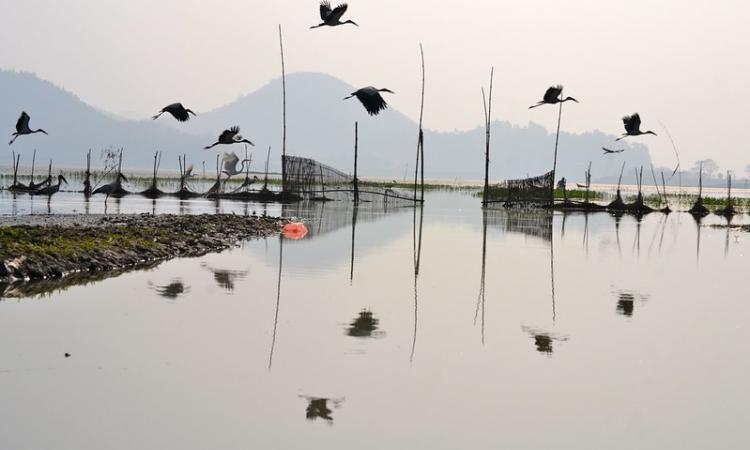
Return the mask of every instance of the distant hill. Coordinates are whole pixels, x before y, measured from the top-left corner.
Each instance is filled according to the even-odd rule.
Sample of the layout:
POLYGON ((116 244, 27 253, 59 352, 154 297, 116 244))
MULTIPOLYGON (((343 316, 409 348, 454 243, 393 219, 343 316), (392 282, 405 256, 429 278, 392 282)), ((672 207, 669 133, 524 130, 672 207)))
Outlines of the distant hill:
MULTIPOLYGON (((220 108, 204 113, 187 123, 176 123, 166 116, 155 122, 147 117, 140 121, 118 119, 116 115, 100 111, 80 101, 75 95, 29 73, 0 71, 0 124, 7 129, 8 140, 20 111, 25 110, 32 116, 32 128, 42 127, 49 132, 49 136, 37 135, 20 138, 12 148, 25 154, 37 147, 40 159, 54 158, 56 164, 67 166, 83 165, 85 151, 91 147, 98 156, 98 150, 111 146, 126 148, 125 163, 128 168, 148 168, 154 148, 164 151, 163 167, 176 166, 177 155, 184 153, 197 165, 203 160, 210 166, 216 152, 203 150, 225 127, 240 125, 243 135, 256 143, 253 167, 261 168, 268 145, 272 146, 271 170, 278 170, 282 131, 281 116, 281 83, 279 78, 256 91, 220 108)), ((289 154, 314 158, 347 172, 351 170, 355 121, 359 121, 360 172, 365 176, 401 178, 406 168, 413 170, 418 124, 396 110, 389 109, 375 117, 368 116, 356 99, 341 100, 355 89, 346 83, 331 76, 317 73, 295 73, 287 76, 287 149, 289 154)), ((554 135, 539 125, 516 126, 502 121, 492 123, 491 175, 493 179, 540 174, 551 169, 554 135)), ((426 178, 479 179, 483 176, 484 128, 479 126, 474 130, 451 132, 425 131, 426 178)), ((615 137, 595 131, 582 134, 561 133, 558 174, 579 181, 589 161, 593 161, 594 178, 616 176, 624 157, 629 167, 651 163, 647 148, 639 144, 622 144, 627 152, 602 158, 601 145, 612 141, 615 137)), ((7 165, 11 158, 3 158, 2 165, 7 165)))

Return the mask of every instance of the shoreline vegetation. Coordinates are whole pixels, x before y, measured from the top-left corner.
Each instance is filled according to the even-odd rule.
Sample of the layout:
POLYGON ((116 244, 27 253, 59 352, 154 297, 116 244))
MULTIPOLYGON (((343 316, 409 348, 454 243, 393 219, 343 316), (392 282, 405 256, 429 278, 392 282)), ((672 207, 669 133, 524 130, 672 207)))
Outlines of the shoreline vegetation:
POLYGON ((278 234, 286 222, 284 219, 268 217, 206 214, 189 216, 137 214, 133 215, 60 215, 28 216, 0 216, 0 298, 12 295, 19 285, 32 281, 46 280, 49 285, 55 280, 86 278, 86 274, 97 277, 107 273, 152 266, 177 257, 196 257, 230 248, 244 240, 267 237, 278 234))

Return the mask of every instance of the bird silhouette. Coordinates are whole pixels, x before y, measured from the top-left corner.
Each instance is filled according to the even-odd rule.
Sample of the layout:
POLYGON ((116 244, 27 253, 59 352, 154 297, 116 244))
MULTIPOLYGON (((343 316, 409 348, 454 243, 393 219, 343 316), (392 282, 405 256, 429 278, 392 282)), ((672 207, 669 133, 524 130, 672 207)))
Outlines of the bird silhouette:
POLYGON ((22 135, 27 135, 40 132, 45 134, 49 134, 42 129, 32 130, 29 128, 30 117, 24 110, 19 118, 16 125, 16 132, 12 133, 13 138, 9 143, 9 145, 13 144, 18 137, 22 135))
POLYGON ((641 119, 638 113, 634 113, 633 115, 623 117, 622 119, 626 132, 615 140, 618 141, 628 136, 636 136, 648 134, 657 135, 654 131, 641 131, 640 128, 641 123, 641 119))
POLYGON ((162 108, 160 112, 156 115, 151 118, 155 120, 159 118, 162 114, 167 113, 171 114, 175 119, 181 122, 187 122, 190 118, 190 114, 197 116, 192 110, 185 108, 180 102, 174 103, 162 108))
POLYGON ((567 101, 573 101, 577 103, 579 101, 572 97, 560 98, 563 90, 563 85, 556 85, 548 88, 544 95, 543 99, 536 104, 529 107, 529 109, 535 108, 544 104, 554 104, 561 103, 567 101))
POLYGON ((237 154, 233 152, 229 153, 224 153, 222 160, 223 162, 223 168, 222 173, 227 174, 227 181, 231 176, 243 173, 245 169, 245 163, 251 161, 248 159, 242 159, 240 168, 237 168, 237 165, 240 160, 237 154))
POLYGON ((356 96, 370 115, 376 115, 381 111, 386 109, 388 105, 379 92, 395 93, 393 91, 384 88, 380 89, 370 86, 361 88, 343 99, 345 100, 356 96))
POLYGON ((58 183, 55 185, 50 185, 37 190, 30 193, 30 195, 45 195, 50 197, 59 191, 61 186, 62 182, 68 183, 64 176, 61 173, 58 177, 58 183))
POLYGON ((119 190, 121 186, 122 181, 128 182, 127 178, 120 172, 117 176, 116 180, 110 183, 101 186, 92 192, 92 196, 94 194, 102 193, 105 194, 107 199, 111 195, 119 190))
POLYGON ((347 10, 348 6, 346 3, 339 5, 332 10, 329 1, 322 1, 320 4, 320 17, 323 22, 317 25, 310 27, 311 29, 326 26, 336 26, 346 24, 352 24, 358 27, 358 24, 351 20, 341 22, 341 18, 347 10))
POLYGON ((616 150, 609 149, 605 147, 602 147, 604 154, 613 154, 620 153, 624 152, 624 149, 620 149, 616 150))
POLYGON ((240 130, 239 126, 234 126, 229 129, 223 131, 214 144, 204 147, 206 149, 210 149, 217 145, 221 144, 228 145, 239 143, 246 143, 255 146, 252 142, 244 138, 239 134, 240 130))

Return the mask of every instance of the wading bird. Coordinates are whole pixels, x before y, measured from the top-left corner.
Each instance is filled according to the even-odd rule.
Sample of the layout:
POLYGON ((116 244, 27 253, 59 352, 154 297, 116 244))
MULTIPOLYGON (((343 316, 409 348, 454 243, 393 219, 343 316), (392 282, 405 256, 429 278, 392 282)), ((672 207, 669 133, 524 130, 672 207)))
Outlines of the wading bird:
POLYGON ((556 85, 548 88, 544 95, 543 99, 536 104, 529 107, 531 109, 540 106, 544 104, 555 104, 564 102, 569 100, 578 103, 576 99, 572 97, 560 98, 563 90, 563 85, 556 85))
POLYGON ((221 144, 229 145, 239 143, 246 143, 255 146, 252 142, 246 139, 243 139, 241 135, 239 134, 240 130, 239 126, 234 126, 229 129, 223 131, 219 137, 216 143, 203 148, 210 149, 215 146, 221 144))
POLYGON ((55 185, 50 185, 37 190, 30 193, 30 195, 45 195, 50 197, 59 191, 61 186, 62 182, 68 183, 64 176, 61 173, 58 177, 58 183, 55 185))
POLYGON ((381 111, 387 109, 387 103, 380 94, 380 92, 385 92, 393 94, 395 93, 387 88, 379 89, 370 86, 359 89, 343 99, 345 100, 356 96, 370 115, 376 115, 381 111))
POLYGON ((342 23, 340 20, 347 10, 348 6, 346 3, 339 5, 332 10, 329 1, 322 1, 320 4, 320 17, 323 22, 317 25, 309 27, 312 29, 324 26, 336 26, 346 24, 351 24, 358 26, 354 21, 348 20, 342 23))
POLYGON ((16 127, 16 132, 12 133, 13 138, 9 143, 10 146, 20 135, 27 135, 40 132, 45 134, 49 134, 42 129, 32 130, 29 127, 30 116, 26 112, 22 112, 22 113, 17 122, 16 127))
POLYGON ((613 154, 620 153, 624 152, 624 149, 620 149, 616 150, 609 149, 605 147, 602 147, 604 154, 613 154))
POLYGON ((181 122, 187 122, 190 118, 190 114, 197 116, 192 110, 185 108, 182 104, 178 102, 169 105, 165 107, 156 115, 151 118, 155 120, 159 118, 162 114, 167 113, 171 114, 175 119, 181 122))
POLYGON ((623 117, 622 120, 626 131, 623 135, 615 140, 618 141, 628 136, 636 136, 648 134, 657 135, 654 131, 648 131, 642 132, 640 129, 641 121, 640 117, 638 113, 634 113, 633 115, 623 117))
POLYGON ((92 192, 92 194, 96 194, 101 193, 105 194, 107 199, 111 195, 117 192, 121 187, 122 181, 128 182, 127 178, 121 173, 119 173, 116 180, 110 183, 103 185, 92 192))

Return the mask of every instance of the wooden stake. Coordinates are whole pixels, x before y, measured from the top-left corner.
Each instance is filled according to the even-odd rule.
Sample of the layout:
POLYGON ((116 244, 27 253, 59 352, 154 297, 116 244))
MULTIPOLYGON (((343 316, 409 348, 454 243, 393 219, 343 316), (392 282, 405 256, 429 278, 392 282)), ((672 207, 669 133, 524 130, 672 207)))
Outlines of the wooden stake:
POLYGON ((359 194, 357 172, 358 150, 358 122, 355 121, 355 134, 354 157, 354 176, 353 180, 354 192, 354 200, 355 204, 359 204, 359 194))
POLYGON ((282 147, 282 192, 287 190, 285 161, 286 153, 286 95, 285 72, 282 29, 281 25, 279 23, 279 37, 281 61, 282 77, 282 116, 283 124, 282 147))

